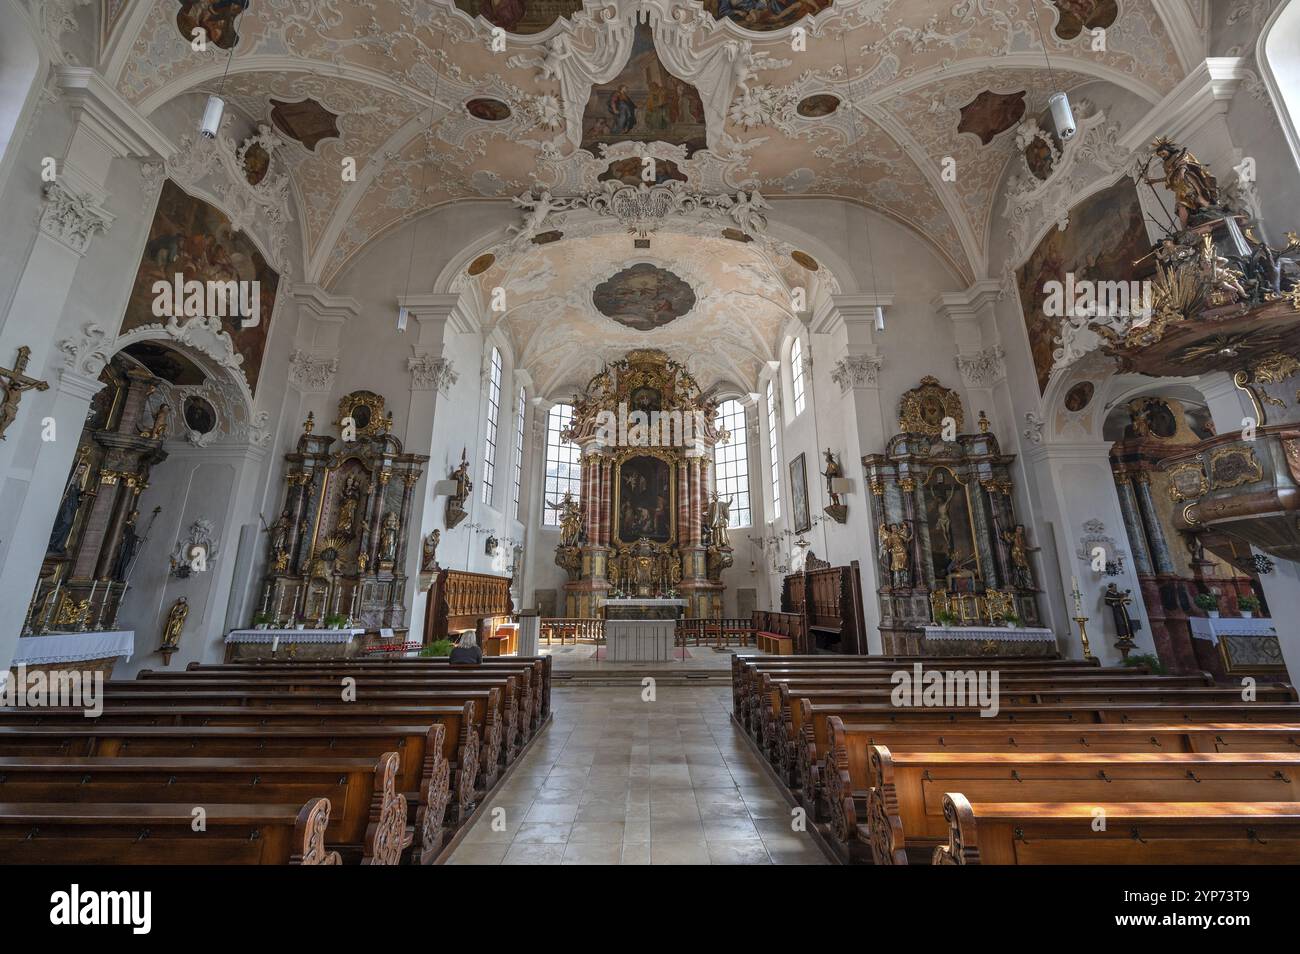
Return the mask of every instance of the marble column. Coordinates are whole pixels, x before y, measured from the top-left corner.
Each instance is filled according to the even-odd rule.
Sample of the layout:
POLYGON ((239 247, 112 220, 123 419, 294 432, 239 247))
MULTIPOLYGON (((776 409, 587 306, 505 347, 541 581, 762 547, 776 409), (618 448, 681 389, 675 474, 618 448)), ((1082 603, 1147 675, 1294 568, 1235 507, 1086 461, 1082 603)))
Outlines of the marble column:
POLYGON ((1153 575, 1154 571, 1145 533, 1139 512, 1137 498, 1127 473, 1119 471, 1114 474, 1121 512, 1132 550, 1135 570, 1140 575, 1153 575))
POLYGON ((1155 568, 1157 575, 1175 575, 1176 572, 1160 520, 1151 494, 1149 478, 1145 473, 1134 474, 1134 482, 1139 508, 1146 531, 1155 568))

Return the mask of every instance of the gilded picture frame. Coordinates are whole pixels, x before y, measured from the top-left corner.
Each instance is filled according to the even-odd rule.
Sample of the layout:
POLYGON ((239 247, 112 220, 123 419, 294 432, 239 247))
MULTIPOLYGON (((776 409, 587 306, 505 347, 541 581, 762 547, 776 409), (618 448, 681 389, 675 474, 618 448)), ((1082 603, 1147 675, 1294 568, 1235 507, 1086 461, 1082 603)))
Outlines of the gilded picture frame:
POLYGON ((805 453, 799 453, 790 462, 791 508, 792 529, 797 533, 803 533, 811 530, 811 521, 807 482, 805 453))

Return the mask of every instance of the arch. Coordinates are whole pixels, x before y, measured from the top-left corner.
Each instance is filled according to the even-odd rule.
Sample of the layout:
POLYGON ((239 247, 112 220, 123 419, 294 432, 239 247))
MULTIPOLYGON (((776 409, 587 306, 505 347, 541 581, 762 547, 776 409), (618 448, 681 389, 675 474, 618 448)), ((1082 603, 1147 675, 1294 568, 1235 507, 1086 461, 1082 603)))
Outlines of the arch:
POLYGON ((1300 0, 1283 0, 1262 29, 1256 47, 1256 59, 1295 160, 1300 167, 1300 51, 1300 0))
POLYGON ((33 117, 42 91, 38 79, 48 73, 48 61, 31 25, 25 8, 14 0, 0 0, 0 6, 6 26, 0 33, 0 190, 2 192, 9 170, 13 167, 21 140, 19 134, 33 117))

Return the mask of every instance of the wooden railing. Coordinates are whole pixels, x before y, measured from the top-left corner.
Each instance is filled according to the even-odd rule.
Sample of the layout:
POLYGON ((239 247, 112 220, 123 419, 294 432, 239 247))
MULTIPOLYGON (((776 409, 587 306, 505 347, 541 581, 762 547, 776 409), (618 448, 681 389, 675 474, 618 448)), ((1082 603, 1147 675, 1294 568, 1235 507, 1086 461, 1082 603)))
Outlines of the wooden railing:
POLYGON ((542 618, 540 622, 540 636, 547 646, 552 645, 553 639, 558 638, 563 646, 570 640, 576 645, 579 641, 599 644, 604 642, 604 620, 596 618, 542 618))
POLYGON ((697 646, 707 642, 719 648, 734 642, 743 646, 753 644, 753 621, 749 618, 728 618, 706 619, 689 618, 677 620, 676 628, 676 645, 681 646, 689 645, 690 639, 697 646))

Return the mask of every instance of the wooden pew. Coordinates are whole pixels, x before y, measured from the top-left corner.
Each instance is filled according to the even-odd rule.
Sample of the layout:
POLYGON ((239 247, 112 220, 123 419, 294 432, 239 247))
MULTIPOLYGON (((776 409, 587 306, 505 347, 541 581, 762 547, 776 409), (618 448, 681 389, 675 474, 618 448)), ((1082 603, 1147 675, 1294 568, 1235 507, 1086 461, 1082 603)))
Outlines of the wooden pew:
POLYGON ((944 792, 959 791, 972 802, 1054 801, 1063 802, 1290 802, 1300 800, 1300 753, 1213 754, 1199 753, 972 753, 892 752, 887 746, 871 746, 872 775, 877 782, 867 794, 864 816, 851 792, 839 808, 832 807, 832 831, 845 853, 860 845, 878 865, 929 861, 935 848, 948 843, 949 826, 944 816, 944 792))
MULTIPOLYGON (((105 714, 121 706, 198 707, 228 706, 248 711, 256 717, 257 711, 285 707, 303 707, 334 708, 341 712, 358 703, 345 703, 336 689, 284 692, 272 687, 245 688, 237 685, 223 690, 189 690, 178 692, 156 689, 116 691, 113 683, 106 683, 102 698, 105 714)), ((476 787, 486 789, 494 786, 499 775, 503 740, 502 694, 496 688, 486 691, 445 691, 393 690, 385 689, 370 689, 357 697, 370 703, 397 705, 425 705, 473 712, 476 738, 481 742, 481 754, 475 763, 479 775, 473 780, 476 787)))
POLYGON ((1300 804, 1293 802, 1105 802, 1096 804, 1057 802, 972 803, 958 792, 944 796, 944 812, 949 828, 948 844, 935 849, 933 863, 966 865, 981 864, 1300 864, 1300 804), (1105 831, 1094 831, 1093 820, 1098 809, 1105 813, 1105 831))
POLYGON ((85 719, 79 724, 25 726, 0 718, 0 756, 144 757, 167 758, 194 757, 227 758, 274 757, 368 757, 374 759, 388 751, 399 755, 394 789, 416 801, 415 829, 422 851, 432 857, 440 846, 449 804, 457 824, 472 814, 477 797, 474 781, 478 774, 479 742, 472 711, 466 711, 459 722, 459 736, 449 734, 444 724, 386 725, 349 724, 320 728, 298 725, 157 726, 121 724, 85 719))
POLYGON ((10 803, 61 802, 139 803, 174 802, 190 805, 284 803, 296 806, 320 796, 328 799, 331 806, 330 843, 346 862, 369 864, 397 864, 408 836, 406 799, 396 791, 397 754, 390 751, 377 760, 333 757, 272 759, 138 758, 35 756, 31 757, 0 757, 0 800, 10 803))
POLYGON ((792 754, 788 755, 801 803, 818 819, 824 806, 823 763, 829 750, 829 718, 838 716, 843 722, 937 729, 1016 727, 1016 732, 1052 724, 1066 724, 1092 732, 1099 724, 1184 725, 1245 723, 1262 725, 1300 723, 1300 705, 1259 703, 1232 705, 1106 705, 1005 707, 993 718, 981 718, 978 709, 926 708, 904 708, 856 703, 815 705, 806 696, 791 707, 796 720, 792 729, 792 754))
POLYGON ((397 753, 387 753, 378 760, 300 759, 279 760, 62 758, 58 757, 0 758, 0 794, 6 801, 187 802, 193 805, 281 802, 299 804, 312 793, 329 798, 335 807, 331 840, 346 860, 370 864, 397 864, 410 839, 406 828, 407 812, 406 798, 396 792, 397 753))
POLYGON ((331 806, 327 798, 315 798, 300 807, 288 804, 207 804, 204 831, 194 832, 191 806, 169 803, 0 803, 0 864, 274 864, 313 865, 341 863, 339 854, 325 846, 331 806))

